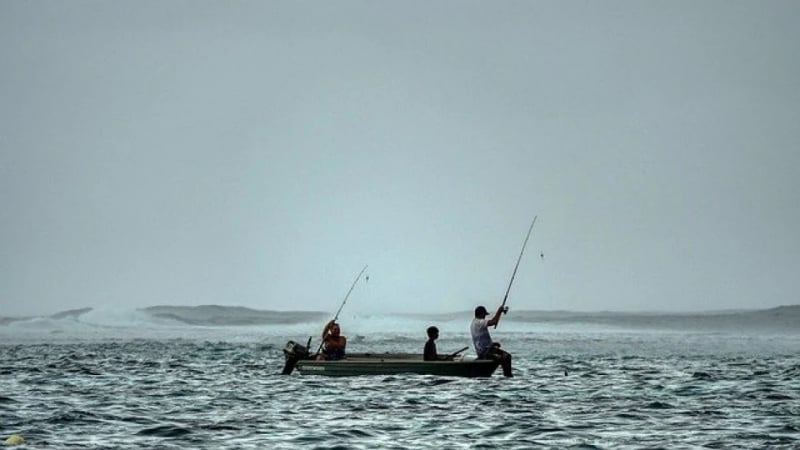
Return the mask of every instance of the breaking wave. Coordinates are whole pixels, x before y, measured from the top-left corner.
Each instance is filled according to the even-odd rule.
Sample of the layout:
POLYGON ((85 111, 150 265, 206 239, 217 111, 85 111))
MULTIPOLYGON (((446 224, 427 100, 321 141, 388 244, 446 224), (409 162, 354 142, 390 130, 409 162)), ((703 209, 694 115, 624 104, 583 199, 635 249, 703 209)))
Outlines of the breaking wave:
MULTIPOLYGON (((315 311, 273 311, 230 306, 205 305, 201 306, 157 306, 134 309, 108 307, 74 309, 47 316, 9 318, 0 316, 0 336, 24 340, 58 337, 66 339, 192 338, 234 340, 258 340, 265 336, 317 337, 326 321, 330 319, 330 313, 315 311)), ((752 334, 800 334, 800 304, 762 310, 675 314, 602 312, 598 313, 513 311, 503 320, 502 333, 506 333, 640 331, 676 333, 685 332, 752 334)), ((432 324, 438 326, 442 335, 465 335, 472 316, 471 310, 439 314, 349 314, 345 312, 339 318, 344 331, 351 339, 380 338, 401 340, 425 335, 425 329, 432 324)))

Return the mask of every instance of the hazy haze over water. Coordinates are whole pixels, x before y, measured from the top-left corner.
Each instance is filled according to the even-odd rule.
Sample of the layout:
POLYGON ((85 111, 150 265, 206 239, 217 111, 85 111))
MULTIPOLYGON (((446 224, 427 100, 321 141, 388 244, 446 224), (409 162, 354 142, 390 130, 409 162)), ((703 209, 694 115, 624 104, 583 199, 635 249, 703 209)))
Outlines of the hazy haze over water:
POLYGON ((369 281, 361 280, 348 303, 348 313, 459 311, 500 302, 530 219, 539 217, 509 300, 514 310, 685 311, 772 307, 800 303, 799 167, 800 121, 800 3, 788 1, 626 2, 352 2, 301 4, 274 2, 116 2, 0 1, 0 284, 0 316, 48 314, 81 306, 129 309, 154 305, 234 305, 277 310, 335 311, 359 269, 369 263, 369 281))

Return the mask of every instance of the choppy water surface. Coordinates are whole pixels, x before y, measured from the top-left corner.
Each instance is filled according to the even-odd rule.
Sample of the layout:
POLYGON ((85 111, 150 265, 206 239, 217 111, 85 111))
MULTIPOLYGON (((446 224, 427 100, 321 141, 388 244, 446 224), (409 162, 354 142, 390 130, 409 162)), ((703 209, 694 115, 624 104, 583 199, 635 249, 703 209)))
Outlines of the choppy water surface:
MULTIPOLYGON (((457 379, 415 375, 338 378, 279 374, 283 360, 281 350, 286 340, 297 336, 269 336, 205 341, 201 339, 113 339, 66 342, 25 342, 0 344, 0 425, 3 439, 14 432, 25 436, 28 448, 533 448, 800 448, 800 338, 796 336, 736 336, 728 334, 624 332, 495 332, 515 358, 515 379, 504 379, 499 372, 489 379, 457 379)), ((386 333, 351 344, 355 351, 419 351, 424 343, 420 336, 386 333)), ((462 348, 468 338, 465 334, 439 340, 440 351, 462 348)))

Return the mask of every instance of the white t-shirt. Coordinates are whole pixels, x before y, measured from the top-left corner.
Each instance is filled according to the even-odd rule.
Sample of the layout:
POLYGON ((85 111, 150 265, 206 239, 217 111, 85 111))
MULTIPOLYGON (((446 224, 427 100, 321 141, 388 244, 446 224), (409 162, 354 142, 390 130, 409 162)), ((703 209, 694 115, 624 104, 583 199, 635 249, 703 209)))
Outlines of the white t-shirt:
POLYGON ((488 330, 488 320, 475 318, 471 324, 470 330, 476 352, 479 356, 485 353, 492 345, 492 340, 488 330))

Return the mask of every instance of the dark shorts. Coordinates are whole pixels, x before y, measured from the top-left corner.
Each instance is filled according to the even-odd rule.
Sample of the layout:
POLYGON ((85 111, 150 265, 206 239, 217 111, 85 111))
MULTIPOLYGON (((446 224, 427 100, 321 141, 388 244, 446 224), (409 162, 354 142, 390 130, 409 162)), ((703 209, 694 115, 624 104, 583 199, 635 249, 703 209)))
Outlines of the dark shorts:
POLYGON ((500 349, 499 345, 492 345, 488 350, 478 356, 478 359, 489 359, 496 360, 500 361, 509 357, 510 357, 510 354, 500 349))
POLYGON ((344 359, 345 355, 345 354, 344 350, 340 349, 335 350, 327 351, 329 350, 323 350, 322 353, 324 356, 326 360, 339 360, 344 359))

